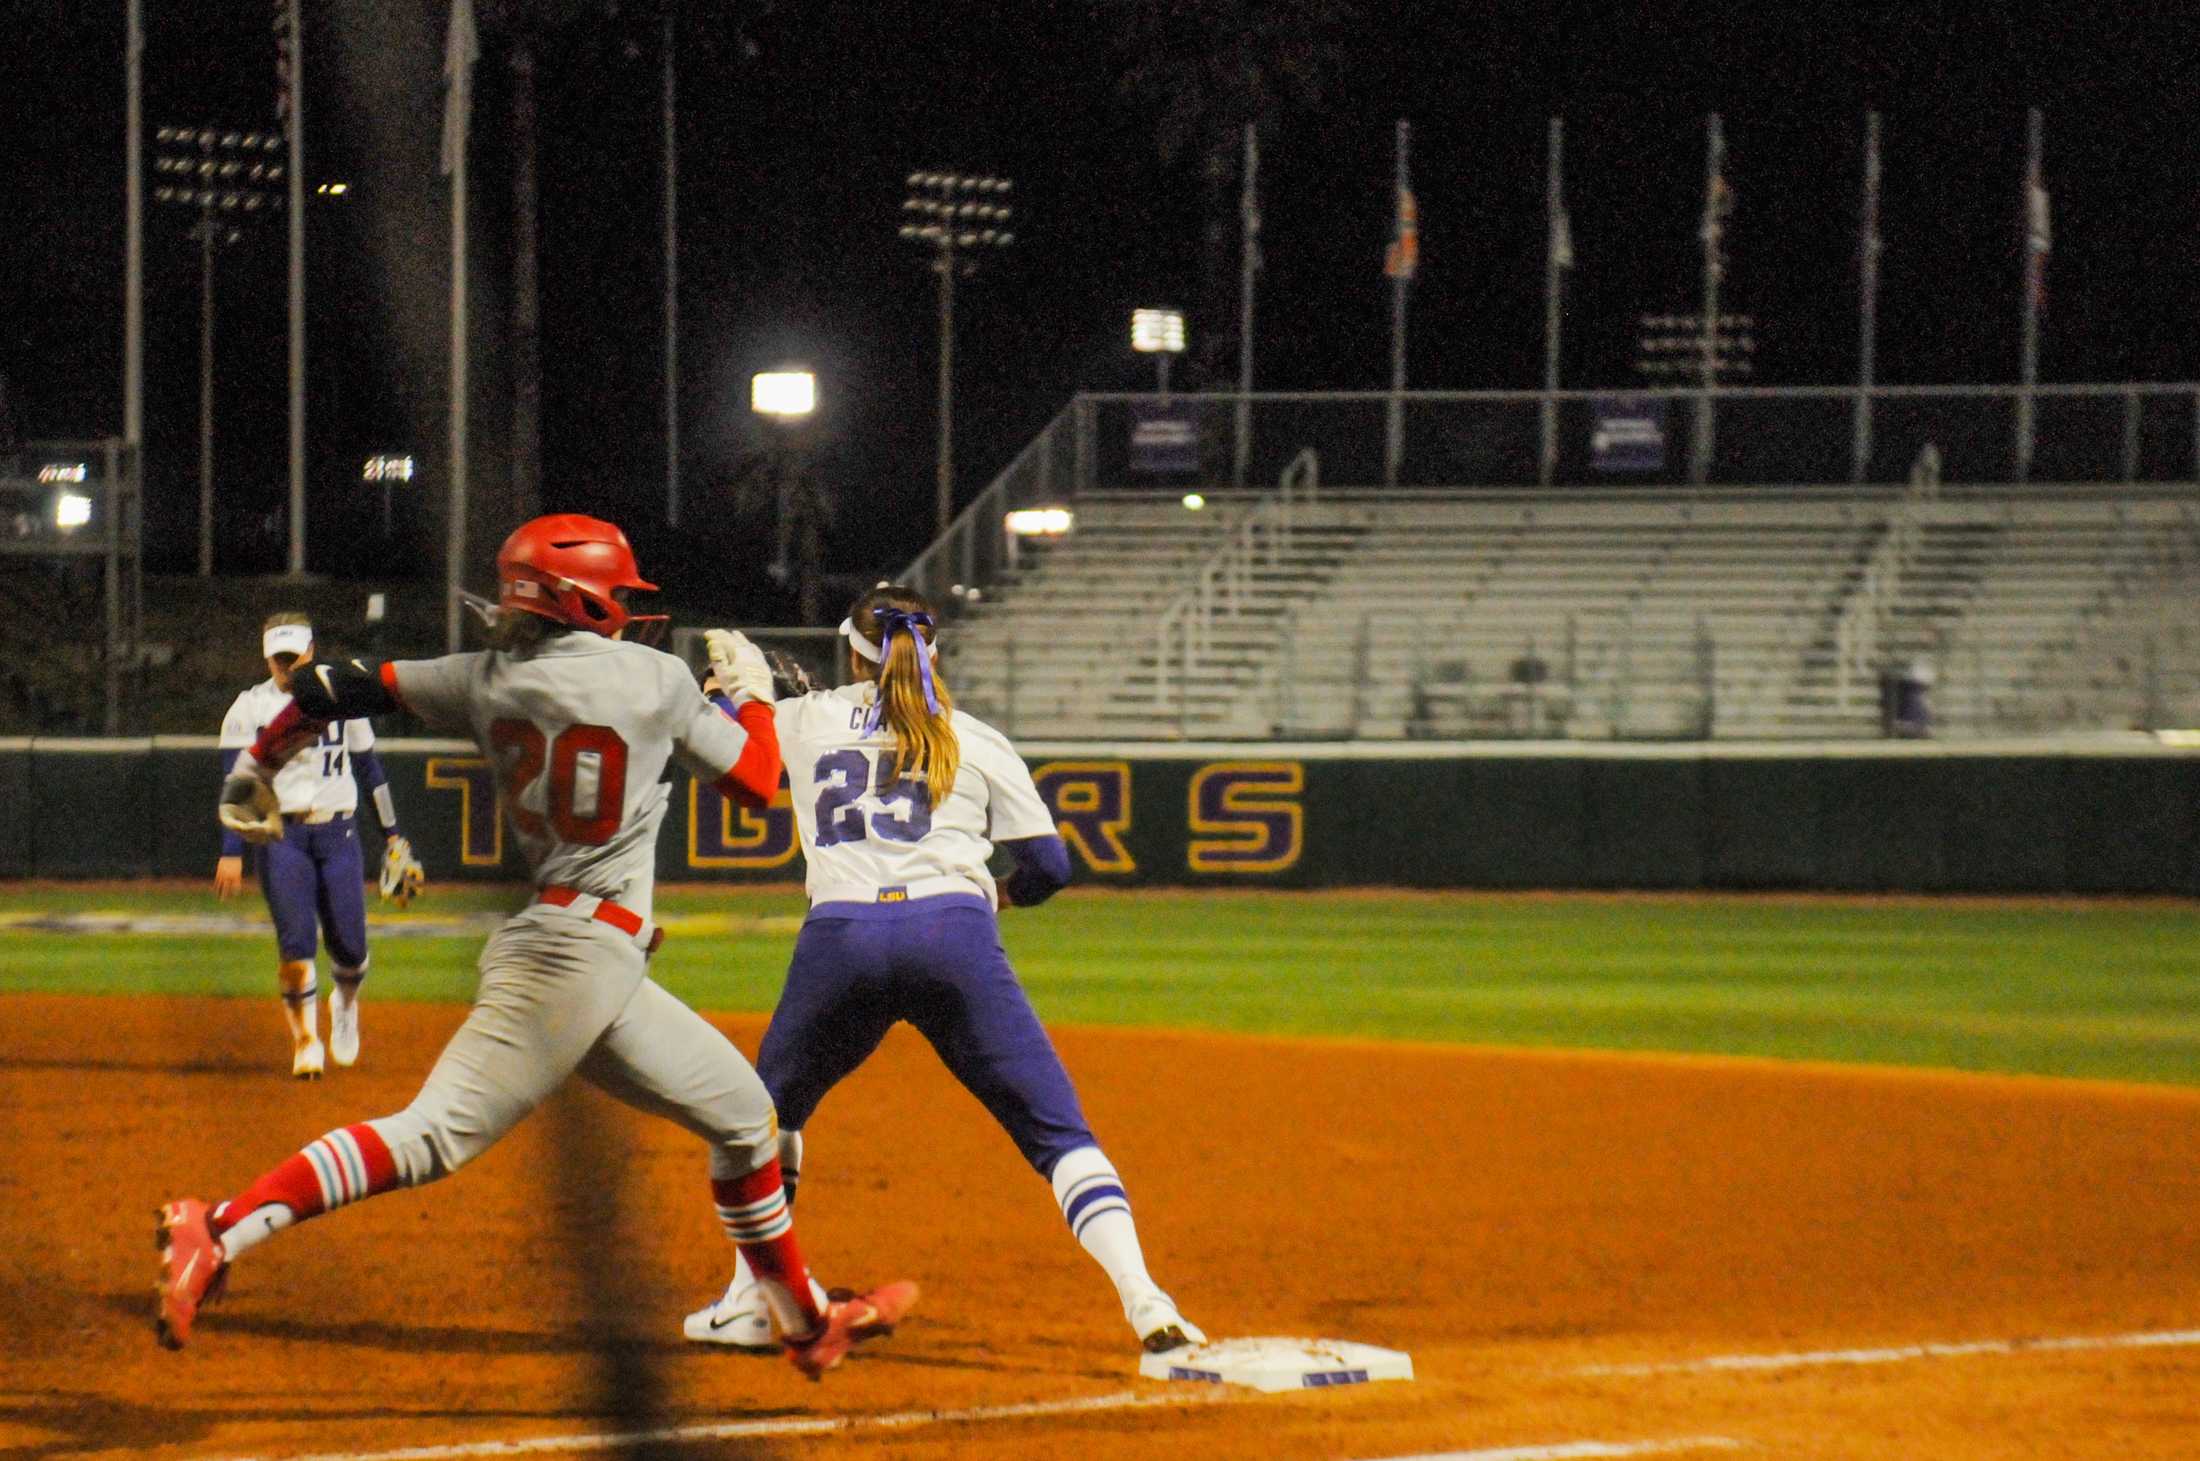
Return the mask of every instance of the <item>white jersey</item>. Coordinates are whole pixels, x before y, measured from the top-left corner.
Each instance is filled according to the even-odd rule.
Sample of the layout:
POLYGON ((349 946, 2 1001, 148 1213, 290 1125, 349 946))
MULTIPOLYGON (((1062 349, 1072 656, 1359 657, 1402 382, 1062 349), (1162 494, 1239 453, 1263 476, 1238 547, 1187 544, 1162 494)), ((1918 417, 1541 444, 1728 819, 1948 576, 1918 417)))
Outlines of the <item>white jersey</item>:
POLYGON ((552 637, 526 653, 487 651, 393 664, 394 689, 406 708, 436 729, 473 738, 497 767, 503 807, 538 886, 563 886, 619 904, 646 919, 650 914, 658 833, 668 805, 667 765, 675 753, 698 778, 715 782, 732 768, 749 739, 745 730, 706 701, 683 661, 653 649, 576 630, 552 637))
POLYGON ((866 737, 862 728, 877 687, 865 682, 779 702, 776 722, 807 867, 807 890, 812 903, 898 901, 955 892, 975 893, 997 904, 996 886, 987 866, 994 843, 1050 835, 1058 831, 1023 761, 999 730, 959 710, 952 712, 961 766, 945 803, 931 807, 921 782, 909 779, 881 788, 894 769, 896 736, 884 726, 866 737))
MULTIPOLYGON (((353 755, 373 749, 375 740, 371 725, 365 718, 329 722, 318 745, 289 759, 276 773, 273 786, 285 817, 348 815, 357 811, 358 794, 350 763, 353 755)), ((290 704, 292 697, 271 678, 240 693, 225 717, 218 746, 224 751, 248 749, 265 726, 290 704)))

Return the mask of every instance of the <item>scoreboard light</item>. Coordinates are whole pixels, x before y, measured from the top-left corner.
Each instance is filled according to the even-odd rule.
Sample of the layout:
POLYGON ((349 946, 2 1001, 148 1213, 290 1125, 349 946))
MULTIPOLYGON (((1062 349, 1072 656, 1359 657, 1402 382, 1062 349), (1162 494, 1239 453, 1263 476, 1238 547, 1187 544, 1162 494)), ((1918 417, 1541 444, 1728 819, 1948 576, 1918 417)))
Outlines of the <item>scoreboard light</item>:
POLYGON ((90 520, 92 513, 92 498, 81 494, 65 492, 56 497, 54 512, 56 526, 63 531, 72 531, 86 525, 90 520))
POLYGON ((1185 322, 1183 312, 1174 309, 1142 308, 1133 311, 1131 326, 1131 343, 1134 350, 1143 353, 1182 353, 1185 348, 1185 322))
POLYGON ((1060 537, 1072 531, 1074 523, 1073 513, 1067 508, 1035 508, 1010 511, 1005 518, 1007 532, 1018 537, 1060 537))

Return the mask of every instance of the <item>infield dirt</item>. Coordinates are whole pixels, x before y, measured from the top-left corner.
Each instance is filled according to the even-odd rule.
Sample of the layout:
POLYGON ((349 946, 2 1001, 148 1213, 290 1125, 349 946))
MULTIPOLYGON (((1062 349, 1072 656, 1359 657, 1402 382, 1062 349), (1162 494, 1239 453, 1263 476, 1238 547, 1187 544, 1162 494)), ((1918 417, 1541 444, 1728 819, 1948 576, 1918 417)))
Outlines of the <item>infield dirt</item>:
MULTIPOLYGON (((0 1000, 0 1456, 331 1454, 736 1422, 854 1419, 848 1431, 743 1440, 741 1455, 1363 1458, 1502 1447, 1720 1437, 1775 1458, 2189 1457, 2200 1451, 2200 1341, 1732 1371, 1589 1372, 1704 1357, 2200 1330, 2200 1092, 1716 1059, 1582 1055, 1073 1029, 1055 1032, 1099 1135, 1125 1176, 1155 1274, 1212 1335, 1340 1336, 1410 1351, 1418 1381, 1274 1398, 1147 1382, 1111 1291, 1000 1131, 905 1029, 829 1100, 809 1128, 799 1227, 826 1283, 916 1278, 926 1293, 913 1319, 813 1387, 780 1361, 685 1345, 678 1321, 723 1285, 730 1253, 714 1224, 696 1140, 576 1087, 455 1178, 346 1210, 282 1236, 241 1263, 187 1351, 160 1352, 151 1338, 153 1208, 166 1197, 223 1194, 325 1130, 402 1107, 463 1009, 369 1003, 363 1063, 317 1086, 292 1084, 274 1002, 10 996, 0 1000), (877 1427, 864 1418, 1131 1393, 1165 1397, 1157 1407, 877 1427)), ((761 1020, 719 1021, 751 1053, 761 1020)))

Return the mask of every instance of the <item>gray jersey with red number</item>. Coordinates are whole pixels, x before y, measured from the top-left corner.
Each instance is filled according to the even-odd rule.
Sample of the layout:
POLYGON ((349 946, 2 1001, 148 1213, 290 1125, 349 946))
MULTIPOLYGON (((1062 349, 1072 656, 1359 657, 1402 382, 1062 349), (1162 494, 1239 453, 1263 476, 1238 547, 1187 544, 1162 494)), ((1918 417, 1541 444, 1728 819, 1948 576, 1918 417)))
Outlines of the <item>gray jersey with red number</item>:
POLYGON ((735 765, 748 733, 705 700, 685 663, 644 646, 576 631, 552 637, 525 653, 489 651, 394 663, 395 689, 407 708, 433 728, 473 739, 497 768, 502 802, 538 886, 561 885, 614 902, 645 918, 650 915, 657 834, 669 803, 664 774, 673 755, 702 780, 716 780, 735 765))

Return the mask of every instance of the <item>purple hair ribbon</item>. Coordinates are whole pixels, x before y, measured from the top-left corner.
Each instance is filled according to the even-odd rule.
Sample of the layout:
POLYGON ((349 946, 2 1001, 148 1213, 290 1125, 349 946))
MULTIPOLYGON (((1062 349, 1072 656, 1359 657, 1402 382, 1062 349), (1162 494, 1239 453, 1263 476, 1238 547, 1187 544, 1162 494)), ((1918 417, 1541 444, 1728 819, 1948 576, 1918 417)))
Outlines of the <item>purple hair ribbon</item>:
POLYGON ((863 734, 873 734, 883 722, 884 712, 883 680, 891 655, 894 636, 898 632, 906 632, 912 639, 927 709, 936 717, 941 711, 934 684, 931 655, 918 628, 930 629, 935 626, 934 616, 927 612, 905 610, 888 605, 878 607, 872 611, 880 629, 881 694, 875 699, 864 723, 863 734))

